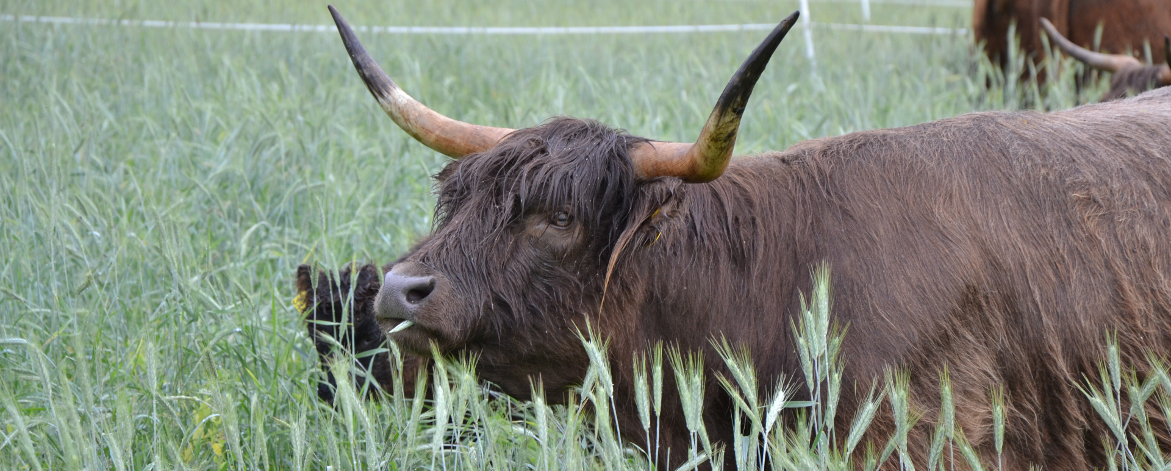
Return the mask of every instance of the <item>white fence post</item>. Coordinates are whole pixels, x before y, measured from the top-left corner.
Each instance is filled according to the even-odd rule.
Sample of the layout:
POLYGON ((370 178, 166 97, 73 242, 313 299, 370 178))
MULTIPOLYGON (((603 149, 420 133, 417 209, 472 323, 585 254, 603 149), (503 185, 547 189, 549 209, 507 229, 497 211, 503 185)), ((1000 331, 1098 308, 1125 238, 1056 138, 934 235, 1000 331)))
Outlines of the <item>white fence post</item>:
POLYGON ((806 55, 811 64, 813 74, 816 75, 816 70, 817 66, 812 35, 811 20, 808 0, 800 0, 800 7, 803 31, 806 45, 806 55))
POLYGON ((871 18, 870 11, 870 0, 861 0, 861 5, 863 18, 865 22, 869 23, 871 18))

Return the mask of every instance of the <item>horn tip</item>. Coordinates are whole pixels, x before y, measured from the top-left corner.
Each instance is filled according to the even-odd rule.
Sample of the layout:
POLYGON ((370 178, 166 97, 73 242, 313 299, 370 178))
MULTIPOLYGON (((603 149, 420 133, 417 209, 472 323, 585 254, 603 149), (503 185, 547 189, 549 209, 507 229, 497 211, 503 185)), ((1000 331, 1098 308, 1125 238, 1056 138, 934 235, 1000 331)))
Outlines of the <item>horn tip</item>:
POLYGON ((1042 16, 1039 20, 1039 21, 1043 28, 1048 32, 1052 32, 1055 28, 1051 22, 1046 18, 1042 16))
POLYGON ((348 29, 348 23, 336 8, 331 4, 326 6, 339 29, 339 30, 343 28, 343 26, 348 29))

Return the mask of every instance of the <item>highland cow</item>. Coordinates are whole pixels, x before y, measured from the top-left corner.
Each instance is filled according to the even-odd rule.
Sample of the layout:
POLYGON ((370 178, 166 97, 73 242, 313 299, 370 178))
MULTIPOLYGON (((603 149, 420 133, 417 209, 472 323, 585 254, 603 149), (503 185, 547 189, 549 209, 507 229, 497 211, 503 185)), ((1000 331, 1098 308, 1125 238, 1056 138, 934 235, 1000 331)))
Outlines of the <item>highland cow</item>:
MULTIPOLYGON (((515 130, 467 124, 442 116, 405 94, 373 61, 340 14, 330 8, 357 72, 384 111, 413 138, 453 159, 436 177, 438 198, 434 231, 388 267, 373 307, 382 331, 412 323, 390 337, 403 349, 424 355, 435 345, 441 354, 472 354, 480 378, 523 400, 539 378, 551 399, 583 381, 589 362, 577 335, 589 324, 597 335, 609 339, 618 422, 627 439, 640 441, 630 358, 656 341, 703 353, 707 383, 702 420, 713 439, 727 443, 733 438, 732 402, 715 378, 726 370, 711 340, 724 338, 751 351, 763 386, 800 375, 801 366, 790 328, 811 285, 810 268, 824 261, 831 266, 835 319, 847 328, 842 349, 845 366, 838 429, 844 431, 869 384, 893 367, 909 373, 912 409, 925 414, 908 437, 913 460, 922 460, 939 400, 939 370, 946 366, 954 386, 957 424, 986 463, 997 459, 989 413, 989 389, 1002 384, 1010 400, 1003 469, 1086 469, 1107 465, 1101 438, 1107 431, 1080 390, 1106 348, 1108 331, 1117 337, 1122 360, 1144 375, 1148 351, 1163 356, 1171 347, 1171 88, 1138 97, 1046 114, 1027 112, 976 113, 904 128, 867 131, 801 142, 784 151, 732 159, 738 124, 756 80, 797 15, 786 18, 736 71, 694 143, 667 143, 636 137, 587 119, 557 118, 532 128, 515 130)), ((665 394, 660 442, 671 463, 680 463, 689 442, 678 395, 665 394)), ((1171 450, 1161 413, 1151 407, 1158 443, 1171 450)), ((872 426, 877 434, 891 429, 890 415, 880 415, 872 426)))

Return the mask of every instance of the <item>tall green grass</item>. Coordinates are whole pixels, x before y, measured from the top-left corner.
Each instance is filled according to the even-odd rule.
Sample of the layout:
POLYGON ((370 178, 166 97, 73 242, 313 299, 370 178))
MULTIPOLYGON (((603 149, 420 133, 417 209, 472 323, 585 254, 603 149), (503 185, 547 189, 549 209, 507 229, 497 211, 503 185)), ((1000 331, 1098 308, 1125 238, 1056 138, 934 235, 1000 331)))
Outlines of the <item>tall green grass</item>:
MULTIPOLYGON (((48 25, 0 22, 0 277, 0 469, 323 469, 394 469, 639 468, 648 465, 637 444, 617 441, 604 366, 632 361, 605 357, 604 343, 586 343, 598 360, 593 374, 570 405, 550 407, 540 397, 524 404, 485 392, 459 361, 436 369, 434 406, 400 395, 381 402, 364 402, 343 380, 336 409, 317 401, 313 384, 318 364, 299 315, 289 305, 293 268, 304 261, 335 267, 352 260, 388 262, 431 226, 430 176, 446 159, 412 141, 381 114, 353 72, 336 35, 48 25)), ((759 33, 587 36, 363 36, 367 46, 405 90, 447 115, 472 122, 511 127, 530 126, 557 114, 590 117, 654 139, 692 140, 732 71, 761 38, 759 33)), ((969 37, 885 35, 816 31, 819 69, 810 70, 799 34, 786 39, 756 90, 738 141, 744 154, 782 148, 804 139, 873 128, 908 125, 978 110, 1027 106, 1065 108, 1080 100, 1067 77, 1038 91, 1021 90, 972 55, 969 37)), ((792 403, 783 384, 754 389, 748 354, 723 346, 733 375, 723 385, 741 395, 736 417, 752 433, 720 448, 695 422, 694 463, 731 453, 749 469, 766 461, 833 468, 858 453, 854 430, 833 430, 834 371, 839 365, 824 325, 803 320, 816 404, 792 403), (784 431, 781 413, 801 414, 804 426, 784 431)), ((355 24, 515 26, 775 22, 795 8, 795 2, 509 2, 401 2, 337 5, 355 24)), ((0 13, 140 19, 328 23, 324 4, 289 2, 8 1, 0 2, 0 13)), ((680 384, 699 385, 691 372, 670 367, 697 362, 689 353, 665 349, 646 358, 647 390, 640 406, 648 450, 653 444, 664 375, 683 374, 680 384)), ((875 23, 964 27, 969 20, 964 10, 874 5, 875 23)), ((858 21, 857 5, 813 3, 815 21, 858 21)), ((868 404, 899 398, 899 379, 892 376, 892 389, 874 392, 868 404)), ((905 443, 874 451, 873 462, 901 454, 905 443)))

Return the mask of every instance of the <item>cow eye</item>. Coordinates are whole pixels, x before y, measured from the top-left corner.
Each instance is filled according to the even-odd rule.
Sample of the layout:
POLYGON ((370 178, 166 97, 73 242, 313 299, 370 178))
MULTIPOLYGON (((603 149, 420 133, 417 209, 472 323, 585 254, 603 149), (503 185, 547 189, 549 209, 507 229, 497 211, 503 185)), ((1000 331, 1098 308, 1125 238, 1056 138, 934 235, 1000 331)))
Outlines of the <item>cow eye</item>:
POLYGON ((551 221, 555 226, 560 227, 566 227, 572 222, 572 218, 568 212, 564 211, 559 211, 552 216, 551 221))

